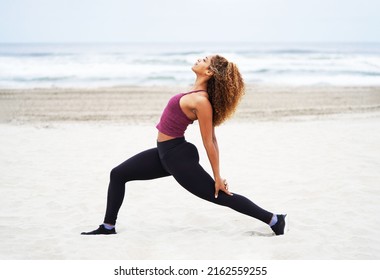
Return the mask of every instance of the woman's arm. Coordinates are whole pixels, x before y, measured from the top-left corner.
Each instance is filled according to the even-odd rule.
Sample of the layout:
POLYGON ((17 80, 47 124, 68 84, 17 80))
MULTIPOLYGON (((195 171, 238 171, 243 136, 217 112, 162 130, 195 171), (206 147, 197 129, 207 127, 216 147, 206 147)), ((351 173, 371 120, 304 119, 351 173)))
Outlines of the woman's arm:
POLYGON ((196 103, 195 110, 198 120, 203 143, 207 153, 212 169, 214 177, 215 183, 215 198, 217 198, 220 189, 229 195, 233 195, 228 190, 228 186, 225 180, 222 179, 220 174, 219 159, 219 150, 217 140, 215 134, 215 129, 212 122, 212 108, 207 98, 199 98, 196 103))

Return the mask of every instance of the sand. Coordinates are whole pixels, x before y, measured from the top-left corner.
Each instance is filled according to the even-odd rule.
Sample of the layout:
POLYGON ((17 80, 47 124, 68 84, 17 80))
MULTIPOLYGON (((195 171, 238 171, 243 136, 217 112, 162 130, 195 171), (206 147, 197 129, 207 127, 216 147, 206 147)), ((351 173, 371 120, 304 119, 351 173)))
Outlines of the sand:
MULTIPOLYGON (((0 89, 0 122, 11 123, 49 122, 62 121, 102 121, 121 122, 125 124, 154 124, 158 119, 169 98, 176 93, 186 91, 186 88, 151 87, 113 87, 115 88, 83 89, 66 89, 62 88, 40 89, 0 89)), ((252 86, 247 86, 246 93, 237 111, 233 121, 243 121, 248 122, 264 120, 275 120, 306 116, 311 117, 347 113, 380 112, 380 87, 332 87, 316 86, 312 87, 252 86)))
MULTIPOLYGON (((216 129, 221 153, 221 172, 228 180, 232 191, 246 196, 269 211, 289 214, 290 230, 285 236, 273 237, 268 226, 249 217, 198 199, 187 192, 170 177, 151 181, 128 183, 124 203, 120 211, 117 228, 118 234, 113 236, 81 236, 80 232, 94 229, 102 222, 110 169, 129 157, 155 145, 156 130, 154 126, 169 96, 181 90, 177 88, 164 88, 46 89, 0 90, 0 183, 0 260, 68 259, 79 260, 89 259, 160 260, 212 259, 317 260, 364 260, 380 258, 380 205, 380 89, 373 87, 284 87, 250 86, 234 119, 216 129)), ((187 139, 197 145, 200 152, 202 165, 210 172, 210 167, 200 139, 198 125, 194 124, 187 130, 187 139)))

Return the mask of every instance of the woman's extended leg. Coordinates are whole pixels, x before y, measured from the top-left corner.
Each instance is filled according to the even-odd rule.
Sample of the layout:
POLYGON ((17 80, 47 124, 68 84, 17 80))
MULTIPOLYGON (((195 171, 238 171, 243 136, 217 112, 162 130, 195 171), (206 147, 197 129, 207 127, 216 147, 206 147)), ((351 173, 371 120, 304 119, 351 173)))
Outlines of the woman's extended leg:
POLYGON ((220 191, 218 198, 214 197, 215 190, 215 182, 211 176, 203 169, 199 163, 199 156, 196 147, 190 143, 186 143, 169 157, 162 160, 167 169, 182 186, 190 192, 199 197, 208 201, 221 205, 229 207, 239 212, 250 216, 260 220, 267 224, 271 221, 273 214, 263 209, 245 197, 234 193, 232 197, 220 191))

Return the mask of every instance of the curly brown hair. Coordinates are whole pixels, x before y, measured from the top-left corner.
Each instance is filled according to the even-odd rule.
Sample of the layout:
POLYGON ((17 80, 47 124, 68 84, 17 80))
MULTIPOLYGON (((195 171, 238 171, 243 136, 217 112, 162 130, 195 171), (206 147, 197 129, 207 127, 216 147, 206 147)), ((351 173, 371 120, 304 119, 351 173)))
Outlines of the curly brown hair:
POLYGON ((207 89, 209 95, 209 99, 213 109, 213 125, 218 126, 233 115, 245 91, 245 87, 244 82, 237 66, 220 55, 216 55, 211 58, 210 69, 213 73, 212 77, 208 80, 207 89))

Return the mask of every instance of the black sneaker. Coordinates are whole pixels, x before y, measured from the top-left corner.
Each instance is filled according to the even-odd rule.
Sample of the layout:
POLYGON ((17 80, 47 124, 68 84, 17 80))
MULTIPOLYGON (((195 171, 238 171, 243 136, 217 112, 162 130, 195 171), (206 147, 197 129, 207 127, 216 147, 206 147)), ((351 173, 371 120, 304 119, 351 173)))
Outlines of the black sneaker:
POLYGON ((82 232, 81 235, 103 235, 116 234, 115 228, 109 230, 105 228, 103 224, 99 226, 99 228, 93 231, 89 232, 82 232))
POLYGON ((278 220, 277 219, 277 223, 270 228, 274 231, 274 233, 277 235, 282 235, 286 232, 287 224, 287 218, 286 220, 287 215, 286 214, 284 215, 276 215, 278 220))

